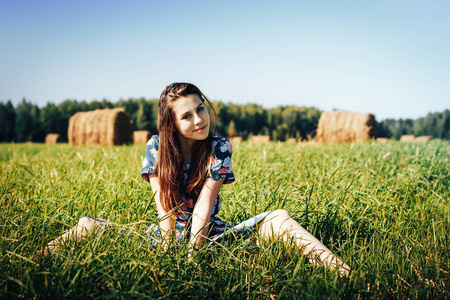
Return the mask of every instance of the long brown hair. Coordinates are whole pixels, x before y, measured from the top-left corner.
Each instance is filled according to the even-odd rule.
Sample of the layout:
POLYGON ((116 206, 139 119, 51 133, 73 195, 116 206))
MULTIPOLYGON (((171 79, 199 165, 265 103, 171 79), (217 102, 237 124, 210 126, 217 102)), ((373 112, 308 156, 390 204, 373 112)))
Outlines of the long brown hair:
MULTIPOLYGON (((182 209, 182 183, 184 179, 182 166, 183 164, 183 159, 174 121, 173 102, 180 98, 192 95, 196 95, 201 99, 203 103, 207 102, 215 117, 215 121, 217 121, 217 116, 215 111, 211 104, 198 87, 189 83, 173 83, 167 86, 160 96, 158 110, 158 126, 159 141, 158 158, 155 172, 158 176, 160 181, 160 201, 165 212, 173 211, 178 214, 182 209)), ((212 155, 212 144, 213 126, 210 126, 209 136, 204 140, 196 141, 193 143, 191 162, 189 171, 190 175, 187 184, 187 193, 195 197, 199 196, 204 181, 209 171, 209 167, 212 155)))

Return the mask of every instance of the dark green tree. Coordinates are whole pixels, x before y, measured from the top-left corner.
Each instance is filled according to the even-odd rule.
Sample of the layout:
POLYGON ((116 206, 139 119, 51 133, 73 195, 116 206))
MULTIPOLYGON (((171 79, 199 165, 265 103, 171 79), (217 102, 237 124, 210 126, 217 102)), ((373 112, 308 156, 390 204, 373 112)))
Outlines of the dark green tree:
POLYGON ((15 141, 20 142, 32 141, 37 142, 41 142, 45 139, 45 134, 42 130, 40 125, 39 118, 40 110, 38 106, 31 103, 23 99, 21 103, 18 104, 16 109, 15 130, 16 134, 15 141))
POLYGON ((2 101, 0 104, 0 142, 10 142, 14 139, 15 135, 15 118, 16 116, 13 104, 9 100, 5 105, 2 101))
POLYGON ((59 109, 55 104, 51 103, 47 103, 47 105, 41 109, 39 117, 40 124, 41 130, 46 134, 51 133, 55 133, 59 134, 63 140, 67 137, 67 128, 66 123, 68 123, 68 119, 61 115, 59 109))

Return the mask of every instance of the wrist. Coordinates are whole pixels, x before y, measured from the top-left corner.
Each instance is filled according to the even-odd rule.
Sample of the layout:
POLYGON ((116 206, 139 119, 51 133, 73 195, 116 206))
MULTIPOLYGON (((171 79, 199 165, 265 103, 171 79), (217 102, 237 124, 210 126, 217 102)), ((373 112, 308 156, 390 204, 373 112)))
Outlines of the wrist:
POLYGON ((189 247, 192 251, 196 252, 200 250, 203 246, 204 244, 204 240, 203 236, 199 235, 197 236, 191 236, 190 242, 189 243, 189 247))

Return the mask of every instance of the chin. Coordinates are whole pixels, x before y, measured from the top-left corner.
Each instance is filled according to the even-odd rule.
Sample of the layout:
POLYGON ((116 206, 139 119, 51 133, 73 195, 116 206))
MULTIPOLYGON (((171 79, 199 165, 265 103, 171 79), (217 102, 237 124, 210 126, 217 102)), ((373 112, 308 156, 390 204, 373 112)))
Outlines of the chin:
POLYGON ((199 140, 203 140, 207 139, 209 135, 209 131, 203 136, 201 136, 197 139, 199 140))

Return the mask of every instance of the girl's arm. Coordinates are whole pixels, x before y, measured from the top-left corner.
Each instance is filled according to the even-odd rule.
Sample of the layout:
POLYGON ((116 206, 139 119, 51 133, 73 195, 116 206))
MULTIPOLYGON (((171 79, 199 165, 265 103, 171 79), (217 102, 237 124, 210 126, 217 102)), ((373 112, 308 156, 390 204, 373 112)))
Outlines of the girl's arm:
POLYGON ((212 208, 223 183, 223 180, 216 180, 208 179, 204 184, 196 204, 193 211, 192 219, 192 223, 190 243, 191 249, 198 249, 202 247, 204 243, 205 237, 207 237, 209 226, 212 208))
POLYGON ((154 196, 157 208, 159 220, 159 224, 161 232, 162 239, 164 243, 164 247, 167 247, 174 237, 175 233, 175 225, 176 217, 172 214, 168 213, 164 211, 161 204, 159 194, 160 196, 160 184, 159 177, 153 176, 149 178, 154 196))

